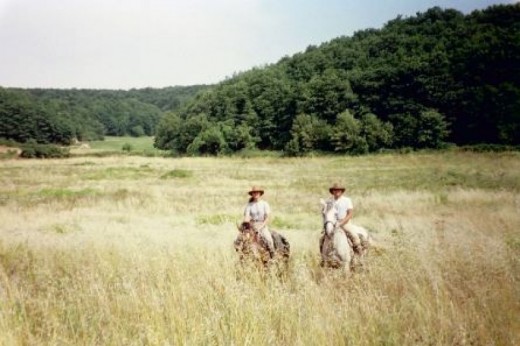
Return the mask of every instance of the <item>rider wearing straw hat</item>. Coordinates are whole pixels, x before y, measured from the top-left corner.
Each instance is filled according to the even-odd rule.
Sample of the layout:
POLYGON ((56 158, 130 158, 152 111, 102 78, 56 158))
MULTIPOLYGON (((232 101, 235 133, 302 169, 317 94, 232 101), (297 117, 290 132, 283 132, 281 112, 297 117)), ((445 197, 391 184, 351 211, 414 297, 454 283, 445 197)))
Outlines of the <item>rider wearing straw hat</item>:
POLYGON ((335 211, 335 216, 336 220, 335 227, 341 227, 346 233, 349 238, 352 242, 354 251, 359 254, 361 253, 361 243, 359 235, 351 227, 352 223, 348 221, 352 220, 353 212, 353 205, 351 199, 343 195, 345 191, 345 187, 338 183, 334 183, 329 189, 330 194, 332 195, 330 200, 333 204, 335 211))
POLYGON ((267 226, 267 225, 271 212, 269 204, 264 200, 262 198, 264 191, 263 189, 254 185, 248 193, 251 196, 244 210, 244 222, 250 222, 254 228, 254 229, 258 231, 264 239, 268 248, 271 258, 274 258, 274 245, 272 235, 267 226))

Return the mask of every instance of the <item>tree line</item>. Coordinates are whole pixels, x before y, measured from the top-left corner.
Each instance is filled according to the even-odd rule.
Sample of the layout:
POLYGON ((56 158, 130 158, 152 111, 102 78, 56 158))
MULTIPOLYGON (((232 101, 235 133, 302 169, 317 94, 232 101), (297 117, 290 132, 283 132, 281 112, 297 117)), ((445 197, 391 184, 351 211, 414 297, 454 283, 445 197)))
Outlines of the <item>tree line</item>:
POLYGON ((199 94, 185 106, 164 116, 158 125, 155 144, 158 148, 171 150, 180 154, 221 154, 251 148, 281 150, 288 154, 299 155, 311 151, 330 151, 356 154, 376 151, 386 148, 441 148, 448 142, 460 145, 483 143, 510 145, 520 145, 520 4, 493 6, 465 15, 458 11, 436 7, 408 18, 398 17, 390 21, 381 29, 360 30, 350 37, 340 37, 319 46, 310 46, 303 52, 283 58, 276 63, 240 73, 199 94))
POLYGON ((105 90, 67 89, 30 89, 0 88, 0 137, 22 143, 33 141, 39 143, 71 144, 74 139, 82 141, 103 139, 105 135, 112 136, 122 136, 126 135, 135 136, 154 135, 159 121, 167 111, 175 111, 188 102, 196 93, 210 87, 202 85, 184 87, 171 87, 159 89, 105 90))

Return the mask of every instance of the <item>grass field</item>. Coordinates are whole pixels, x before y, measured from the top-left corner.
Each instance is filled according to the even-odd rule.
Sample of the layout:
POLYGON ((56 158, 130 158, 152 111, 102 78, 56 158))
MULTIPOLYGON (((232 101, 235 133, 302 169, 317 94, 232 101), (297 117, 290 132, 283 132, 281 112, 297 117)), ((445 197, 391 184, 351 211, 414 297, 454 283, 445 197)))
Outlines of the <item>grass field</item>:
POLYGON ((118 137, 108 136, 103 140, 86 142, 85 144, 88 144, 88 148, 82 147, 81 146, 71 147, 71 153, 76 156, 94 154, 101 154, 106 153, 110 154, 119 153, 131 153, 152 156, 164 155, 166 152, 153 147, 154 140, 153 136, 134 137, 126 136, 118 137))
POLYGON ((351 157, 273 158, 171 158, 128 156, 102 157, 76 157, 60 160, 0 160, 0 345, 373 345, 520 345, 520 155, 516 153, 486 154, 448 152, 440 153, 351 157), (318 241, 320 233, 319 197, 327 197, 327 187, 334 181, 344 182, 355 205, 354 221, 370 229, 376 241, 365 271, 345 277, 319 269, 318 241), (291 243, 292 255, 289 271, 282 277, 239 268, 232 245, 249 189, 254 183, 263 186, 274 213, 272 227, 282 232, 291 243))

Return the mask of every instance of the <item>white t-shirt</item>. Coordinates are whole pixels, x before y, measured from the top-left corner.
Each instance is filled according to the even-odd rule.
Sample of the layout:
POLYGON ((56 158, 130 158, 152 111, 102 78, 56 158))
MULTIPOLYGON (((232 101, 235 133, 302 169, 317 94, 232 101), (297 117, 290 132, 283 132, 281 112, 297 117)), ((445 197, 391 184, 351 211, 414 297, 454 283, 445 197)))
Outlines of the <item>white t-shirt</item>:
POLYGON ((350 198, 344 196, 340 196, 337 200, 334 200, 334 198, 330 198, 333 203, 333 207, 335 210, 335 215, 336 221, 342 220, 342 219, 346 217, 347 213, 348 210, 353 209, 353 204, 350 198))
POLYGON ((265 200, 261 200, 256 202, 250 202, 245 206, 244 216, 249 218, 251 222, 263 222, 266 218, 271 212, 269 204, 265 200))

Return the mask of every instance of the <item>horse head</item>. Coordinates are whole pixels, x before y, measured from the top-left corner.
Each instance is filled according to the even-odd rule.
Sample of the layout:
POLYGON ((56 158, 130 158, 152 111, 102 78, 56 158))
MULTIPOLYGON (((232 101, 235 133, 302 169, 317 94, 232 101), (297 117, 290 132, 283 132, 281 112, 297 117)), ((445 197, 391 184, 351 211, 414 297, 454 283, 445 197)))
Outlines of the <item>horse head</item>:
POLYGON ((253 225, 249 222, 245 221, 240 224, 241 225, 237 224, 238 231, 242 233, 252 231, 253 229, 253 225))
POLYGON ((326 267, 337 268, 343 268, 352 261, 351 251, 346 234, 341 228, 335 226, 336 222, 336 212, 333 200, 326 200, 320 199, 322 218, 323 216, 323 225, 324 235, 320 239, 320 251, 322 259, 321 265, 326 267))
POLYGON ((335 211, 333 206, 333 202, 331 200, 327 201, 327 202, 322 199, 320 199, 320 203, 322 208, 321 211, 323 219, 323 228, 326 235, 330 237, 333 233, 335 228, 335 211))
POLYGON ((240 224, 237 223, 237 228, 239 232, 234 242, 234 247, 237 252, 244 254, 251 253, 254 249, 254 243, 257 242, 256 232, 253 226, 250 222, 243 222, 240 224))

